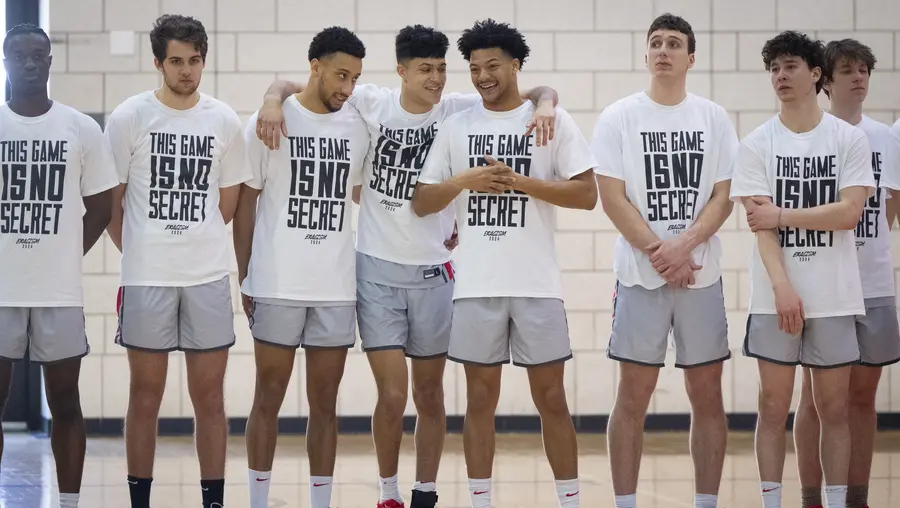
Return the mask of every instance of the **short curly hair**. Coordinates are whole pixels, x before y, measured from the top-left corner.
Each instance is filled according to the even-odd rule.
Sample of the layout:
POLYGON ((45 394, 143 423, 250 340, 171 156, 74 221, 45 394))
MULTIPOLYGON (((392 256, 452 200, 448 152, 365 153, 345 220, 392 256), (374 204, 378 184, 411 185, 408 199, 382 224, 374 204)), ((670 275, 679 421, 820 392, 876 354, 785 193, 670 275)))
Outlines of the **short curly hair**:
POLYGON ((432 28, 417 24, 404 27, 396 36, 395 43, 396 60, 400 62, 416 58, 445 58, 449 45, 449 40, 445 34, 432 28))
POLYGON ((166 14, 157 18, 149 35, 151 43, 151 48, 155 58, 161 62, 165 60, 167 55, 168 42, 173 40, 191 44, 195 50, 199 51, 204 62, 205 62, 208 50, 208 36, 203 23, 192 17, 180 15, 166 14))
POLYGON ((7 31, 3 44, 3 52, 4 56, 8 56, 9 47, 15 35, 35 34, 45 39, 48 50, 48 53, 51 49, 51 42, 49 37, 43 29, 36 25, 28 23, 24 23, 16 25, 7 31))
POLYGON ((647 34, 647 41, 649 41, 650 37, 655 31, 662 30, 669 30, 678 32, 684 34, 688 40, 688 54, 694 54, 696 49, 696 38, 691 26, 684 18, 670 13, 665 13, 656 18, 649 27, 647 34))
POLYGON ((321 59, 336 53, 345 53, 356 58, 363 59, 366 54, 366 48, 362 41, 349 29, 342 27, 333 26, 325 29, 318 33, 311 41, 308 52, 308 60, 321 59))
POLYGON ((530 53, 530 49, 525 40, 524 36, 516 29, 505 23, 498 22, 492 19, 476 22, 473 27, 463 31, 457 43, 458 48, 465 60, 470 61, 472 52, 477 50, 494 48, 498 48, 513 59, 519 60, 521 68, 530 53))
POLYGON ((797 31, 784 31, 765 43, 761 53, 766 70, 770 72, 772 63, 780 57, 791 56, 800 58, 807 63, 809 69, 820 68, 823 72, 816 84, 816 93, 820 93, 825 81, 824 69, 825 65, 825 45, 820 41, 814 40, 806 35, 797 31))

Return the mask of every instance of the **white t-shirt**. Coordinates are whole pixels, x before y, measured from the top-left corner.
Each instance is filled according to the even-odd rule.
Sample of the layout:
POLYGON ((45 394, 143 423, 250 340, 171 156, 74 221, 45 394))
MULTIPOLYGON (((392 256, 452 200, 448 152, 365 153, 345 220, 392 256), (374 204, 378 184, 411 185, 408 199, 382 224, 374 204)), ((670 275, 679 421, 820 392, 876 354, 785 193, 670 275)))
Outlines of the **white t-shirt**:
POLYGON ((82 277, 84 208, 82 198, 100 193, 118 185, 111 157, 100 127, 92 118, 55 101, 48 112, 38 117, 23 117, 13 112, 6 104, 0 105, 0 239, 0 256, 3 266, 0 276, 0 307, 80 307, 83 303, 82 277))
MULTIPOLYGON (((852 186, 868 186, 870 195, 874 194, 875 181, 871 167, 871 150, 863 131, 827 113, 814 129, 805 133, 794 133, 784 126, 777 114, 741 141, 731 188, 731 197, 736 201, 748 196, 769 196, 778 207, 794 209, 815 207, 839 201, 839 191, 852 186)), ((848 315, 865 315, 865 309, 858 267, 854 230, 820 231, 789 227, 778 230, 788 276, 803 305, 806 319, 848 315)), ((777 314, 772 286, 759 252, 758 245, 754 242, 750 270, 751 293, 750 314, 777 314)))
MULTIPOLYGON (((454 201, 459 233, 459 246, 455 254, 456 274, 454 299, 476 297, 526 297, 563 298, 554 239, 556 225, 555 206, 522 193, 511 191, 501 195, 475 192, 465 190, 454 201)), ((438 184, 469 168, 486 165, 483 155, 488 154, 505 163, 516 172, 537 179, 550 181, 567 180, 597 166, 589 146, 571 116, 557 106, 554 138, 547 146, 535 147, 534 134, 524 136, 525 125, 533 115, 533 102, 527 101, 516 109, 505 112, 488 111, 481 103, 445 120, 418 181, 427 184, 438 184)))
POLYGON ((202 93, 199 102, 188 110, 172 109, 160 102, 152 90, 128 99, 115 109, 109 118, 106 130, 121 183, 127 184, 123 225, 121 273, 123 286, 193 286, 218 280, 229 274, 231 242, 219 207, 219 189, 240 184, 251 177, 240 120, 228 105, 202 93))
MULTIPOLYGON (((643 91, 626 97, 607 107, 599 117, 593 134, 592 147, 598 165, 597 174, 625 181, 627 199, 637 208, 655 235, 664 241, 670 239, 691 227, 711 197, 715 183, 730 180, 739 142, 733 125, 726 111, 721 106, 690 93, 678 106, 667 106, 656 103, 643 91)), ((653 267, 646 252, 632 246, 620 234, 615 245, 614 271, 619 282, 628 287, 636 285, 649 289, 659 288, 667 283, 653 267)), ((720 261, 722 250, 719 238, 713 235, 708 241, 694 249, 691 257, 702 269, 695 273, 695 288, 707 287, 717 282, 721 276, 720 261)))
POLYGON ((352 107, 344 107, 332 114, 316 114, 303 107, 295 97, 289 97, 282 107, 289 136, 283 140, 278 150, 273 151, 257 140, 255 129, 258 112, 249 119, 244 133, 253 178, 245 184, 260 191, 252 250, 247 277, 242 283, 242 292, 252 297, 312 301, 356 301, 354 237, 351 226, 352 210, 352 187, 360 184, 362 169, 369 144, 369 134, 363 121, 352 107))
POLYGON ((448 116, 473 106, 481 101, 478 94, 447 94, 426 114, 413 114, 405 111, 400 104, 400 90, 369 85, 361 85, 356 87, 349 101, 360 113, 368 127, 371 138, 361 195, 357 235, 357 251, 390 262, 408 265, 433 265, 448 262, 451 253, 443 244, 452 234, 454 213, 450 206, 441 213, 421 218, 412 213, 410 203, 418 178, 441 124, 448 116))
MULTIPOLYGON (((889 126, 863 115, 862 121, 857 125, 866 135, 872 152, 871 165, 878 188, 875 195, 867 200, 860 220, 856 229, 856 239, 857 253, 864 298, 890 297, 895 295, 891 249, 891 239, 886 217, 885 200, 889 197, 888 190, 881 186, 882 175, 889 173, 888 167, 898 165, 898 161, 889 159, 890 146, 893 141, 889 126)), ((898 171, 894 169, 889 172, 898 171)))

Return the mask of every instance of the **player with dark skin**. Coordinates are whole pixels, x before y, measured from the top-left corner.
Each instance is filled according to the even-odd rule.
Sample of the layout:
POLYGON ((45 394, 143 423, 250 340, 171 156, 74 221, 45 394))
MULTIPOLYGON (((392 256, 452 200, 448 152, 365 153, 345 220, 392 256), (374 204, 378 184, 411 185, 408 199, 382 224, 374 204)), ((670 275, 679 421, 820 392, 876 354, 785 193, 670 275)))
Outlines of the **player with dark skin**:
MULTIPOLYGON (((60 493, 78 493, 81 487, 85 450, 86 437, 79 392, 80 358, 74 358, 43 366, 47 402, 52 416, 51 445, 56 463, 58 484, 60 493)), ((48 81, 52 60, 50 40, 44 31, 32 25, 15 27, 8 32, 4 44, 4 65, 10 85, 11 93, 7 106, 15 113, 24 117, 38 117, 49 112, 53 103, 48 94, 48 81)), ((86 211, 83 216, 83 254, 89 252, 104 231, 110 219, 112 203, 111 190, 82 198, 86 211)), ((12 365, 11 361, 4 359, 0 361, 0 406, 5 407, 10 392, 12 365)), ((0 432, 0 453, 2 453, 2 432, 0 432)))

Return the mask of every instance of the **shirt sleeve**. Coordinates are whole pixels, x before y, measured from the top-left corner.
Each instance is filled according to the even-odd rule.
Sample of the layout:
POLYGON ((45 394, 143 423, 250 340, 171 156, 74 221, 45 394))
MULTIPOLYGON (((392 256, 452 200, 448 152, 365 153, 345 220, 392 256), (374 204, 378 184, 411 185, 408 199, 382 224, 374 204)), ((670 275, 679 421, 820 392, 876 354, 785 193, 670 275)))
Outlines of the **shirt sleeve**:
POLYGON ((348 101, 364 118, 371 114, 373 110, 379 102, 386 100, 390 100, 395 91, 393 88, 389 88, 367 83, 356 86, 348 101))
POLYGON ((852 132, 846 158, 839 178, 838 189, 842 190, 849 187, 858 186, 868 187, 867 193, 869 197, 874 196, 876 184, 871 163, 872 152, 866 135, 861 129, 854 127, 852 132))
POLYGON ((733 178, 735 164, 740 145, 735 127, 727 113, 724 109, 718 109, 718 129, 720 133, 718 145, 718 159, 716 169, 716 183, 729 180, 733 178))
POLYGON ((92 118, 85 116, 81 118, 83 125, 81 131, 81 143, 82 147, 80 188, 82 196, 88 196, 95 195, 117 186, 119 182, 109 144, 100 127, 92 118))
POLYGON ((880 186, 893 190, 900 191, 900 120, 891 128, 890 133, 887 137, 887 147, 883 162, 880 186))
POLYGON ((269 154, 269 148, 258 139, 256 133, 256 123, 258 116, 257 111, 248 121, 244 128, 243 137, 248 163, 250 174, 250 179, 244 182, 247 186, 261 191, 265 185, 269 154))
POLYGON ((596 162, 595 174, 618 179, 624 181, 622 130, 619 125, 616 125, 618 117, 614 109, 606 108, 599 116, 595 124, 590 146, 596 162))
POLYGON ((445 108, 448 116, 475 106, 482 101, 482 97, 478 94, 447 93, 442 96, 441 101, 441 106, 445 108))
POLYGON ((557 107, 553 142, 555 167, 554 171, 558 177, 567 180, 587 171, 595 170, 597 163, 589 145, 579 128, 569 113, 561 108, 557 107))
POLYGON ((118 180, 121 184, 127 184, 134 150, 134 134, 132 129, 133 113, 126 111, 124 105, 120 105, 109 116, 105 130, 104 137, 109 148, 118 180))
MULTIPOLYGON (((223 188, 233 186, 248 181, 252 176, 247 157, 244 132, 236 113, 228 110, 229 117, 225 123, 229 141, 226 145, 221 156, 220 165, 219 187, 223 188)), ((261 144, 260 140, 255 141, 261 144)))
POLYGON ((351 151, 351 164, 349 178, 349 185, 351 189, 356 186, 363 184, 363 174, 369 160, 368 155, 368 151, 370 143, 370 136, 367 127, 362 118, 358 118, 355 124, 354 135, 352 138, 353 147, 351 151))
POLYGON ((755 196, 765 196, 772 197, 772 193, 765 163, 763 158, 758 152, 752 139, 745 139, 738 148, 733 171, 730 196, 732 200, 740 202, 741 198, 755 196))
POLYGON ((425 184, 439 184, 451 178, 451 144, 453 125, 452 121, 446 121, 434 139, 433 144, 418 178, 418 182, 425 184))

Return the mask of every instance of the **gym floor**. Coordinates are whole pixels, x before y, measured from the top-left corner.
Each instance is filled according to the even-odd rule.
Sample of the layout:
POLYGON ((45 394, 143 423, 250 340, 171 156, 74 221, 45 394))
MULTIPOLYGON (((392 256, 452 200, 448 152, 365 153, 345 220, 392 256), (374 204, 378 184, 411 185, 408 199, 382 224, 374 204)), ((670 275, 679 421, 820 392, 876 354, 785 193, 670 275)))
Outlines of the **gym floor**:
MULTIPOLYGON (((557 507, 552 477, 543 452, 540 435, 498 434, 494 471, 493 504, 495 508, 550 508, 557 507)), ((4 508, 55 508, 57 502, 53 459, 48 438, 8 433, 0 472, 0 505, 4 508)), ((688 508, 692 507, 692 467, 685 433, 650 433, 645 440, 637 504, 642 508, 688 508)), ((191 438, 160 438, 157 453, 151 506, 165 508, 196 508, 200 506, 199 471, 191 438)), ((128 508, 124 443, 121 439, 89 439, 80 507, 87 508, 128 508)), ((333 508, 374 508, 378 494, 374 450, 369 435, 340 436, 332 504, 333 508)), ((730 434, 719 502, 720 508, 757 508, 761 506, 751 432, 730 434)), ((273 473, 269 508, 308 508, 307 463, 303 436, 284 436, 279 439, 273 473)), ((583 434, 579 436, 582 507, 612 506, 612 494, 604 434, 583 434)), ((900 432, 882 432, 877 436, 869 503, 873 507, 900 506, 900 432)), ((441 508, 463 508, 469 505, 461 435, 450 435, 447 439, 438 482, 441 508)), ((226 508, 248 507, 246 461, 243 438, 232 438, 229 443, 226 508)), ((789 450, 785 467, 783 507, 800 507, 800 495, 794 454, 789 450)), ((406 500, 412 484, 415 461, 411 435, 404 438, 399 475, 406 500)))

